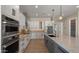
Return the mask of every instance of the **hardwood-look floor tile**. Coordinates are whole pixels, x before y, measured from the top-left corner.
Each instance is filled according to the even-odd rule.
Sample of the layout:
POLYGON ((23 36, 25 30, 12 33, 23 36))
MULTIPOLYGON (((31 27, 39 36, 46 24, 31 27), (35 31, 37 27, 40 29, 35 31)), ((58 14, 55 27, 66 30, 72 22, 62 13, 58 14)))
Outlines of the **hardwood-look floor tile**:
POLYGON ((48 49, 46 47, 44 43, 44 40, 42 39, 32 39, 28 46, 25 50, 25 53, 48 53, 48 49))

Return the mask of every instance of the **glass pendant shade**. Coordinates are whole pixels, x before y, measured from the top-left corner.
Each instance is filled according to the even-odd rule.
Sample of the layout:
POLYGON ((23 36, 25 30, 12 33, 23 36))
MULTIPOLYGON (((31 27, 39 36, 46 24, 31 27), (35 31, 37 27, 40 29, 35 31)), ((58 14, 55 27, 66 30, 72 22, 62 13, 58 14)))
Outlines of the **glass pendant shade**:
POLYGON ((62 20, 63 18, 63 16, 60 16, 59 19, 62 20))
POLYGON ((62 12, 62 6, 60 4, 60 13, 59 20, 62 20, 63 19, 62 12))

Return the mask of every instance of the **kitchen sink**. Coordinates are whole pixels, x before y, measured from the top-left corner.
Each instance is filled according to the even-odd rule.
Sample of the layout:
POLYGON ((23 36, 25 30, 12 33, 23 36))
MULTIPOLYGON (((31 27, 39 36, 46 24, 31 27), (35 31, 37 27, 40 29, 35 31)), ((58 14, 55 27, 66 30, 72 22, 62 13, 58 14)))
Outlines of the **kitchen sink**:
POLYGON ((47 36, 53 37, 57 37, 55 35, 52 34, 50 35, 47 36))

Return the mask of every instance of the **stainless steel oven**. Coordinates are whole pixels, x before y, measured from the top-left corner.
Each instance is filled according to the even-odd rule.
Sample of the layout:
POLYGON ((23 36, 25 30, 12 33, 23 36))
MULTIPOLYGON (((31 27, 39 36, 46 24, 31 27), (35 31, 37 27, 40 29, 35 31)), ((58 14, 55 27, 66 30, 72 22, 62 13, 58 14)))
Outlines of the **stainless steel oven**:
POLYGON ((2 15, 2 32, 1 30, 2 34, 2 38, 1 41, 2 47, 1 45, 2 49, 2 52, 5 52, 10 53, 18 51, 19 47, 19 34, 18 36, 19 28, 19 22, 15 20, 4 15, 2 15))
POLYGON ((11 37, 3 38, 4 40, 3 39, 2 49, 2 53, 15 53, 19 51, 19 37, 17 36, 13 36, 11 37))
POLYGON ((19 24, 18 21, 15 20, 10 18, 3 15, 2 16, 2 34, 3 36, 10 35, 17 33, 19 28, 19 24))

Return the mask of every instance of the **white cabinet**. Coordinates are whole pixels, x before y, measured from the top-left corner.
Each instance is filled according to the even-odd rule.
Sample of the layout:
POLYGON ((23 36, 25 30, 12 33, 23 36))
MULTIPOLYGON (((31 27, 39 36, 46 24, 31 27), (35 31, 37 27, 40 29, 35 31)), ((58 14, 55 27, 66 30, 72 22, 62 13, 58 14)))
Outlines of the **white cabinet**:
POLYGON ((31 34, 31 39, 43 39, 44 37, 44 32, 40 31, 41 32, 37 31, 34 31, 33 33, 33 31, 29 34, 31 34))
POLYGON ((1 14, 4 15, 5 15, 13 19, 18 20, 19 20, 19 12, 20 14, 19 10, 19 6, 17 5, 2 5, 1 8, 1 14), (15 13, 15 16, 11 14, 14 13, 15 13), (14 11, 13 12, 13 10, 14 10, 14 11))
POLYGON ((24 48, 24 39, 20 39, 19 42, 19 52, 23 52, 24 48))
POLYGON ((30 35, 24 37, 20 37, 19 44, 19 51, 20 53, 24 52, 24 51, 28 45, 30 41, 30 35))

